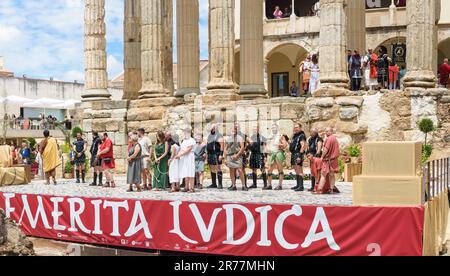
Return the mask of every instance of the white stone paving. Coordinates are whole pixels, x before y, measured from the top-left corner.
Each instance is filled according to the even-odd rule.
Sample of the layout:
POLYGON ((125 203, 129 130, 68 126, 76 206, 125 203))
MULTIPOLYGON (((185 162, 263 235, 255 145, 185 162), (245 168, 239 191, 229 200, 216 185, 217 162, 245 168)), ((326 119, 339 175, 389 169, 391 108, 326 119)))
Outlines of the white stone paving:
MULTIPOLYGON (((196 190, 199 192, 192 194, 148 191, 140 193, 126 193, 128 187, 125 183, 125 177, 116 178, 117 184, 117 188, 113 189, 97 187, 91 187, 86 184, 77 184, 72 180, 60 180, 56 186, 52 185, 44 185, 43 181, 34 181, 29 185, 19 186, 1 187, 0 192, 6 192, 24 194, 35 194, 61 196, 72 196, 92 198, 138 199, 145 200, 162 200, 175 201, 177 200, 199 202, 217 202, 240 203, 258 203, 281 204, 320 205, 327 206, 331 205, 342 206, 352 206, 352 185, 348 183, 338 183, 337 185, 342 194, 332 195, 314 195, 307 191, 299 193, 289 190, 295 185, 294 181, 286 181, 284 187, 284 191, 262 191, 261 188, 247 192, 238 191, 232 192, 225 190, 208 189, 196 190)), ((309 189, 311 185, 309 181, 306 181, 305 188, 309 189)), ((227 180, 225 186, 230 186, 227 180)), ((278 181, 274 181, 275 186, 278 181)), ((238 187, 240 186, 240 182, 238 182, 238 187)))

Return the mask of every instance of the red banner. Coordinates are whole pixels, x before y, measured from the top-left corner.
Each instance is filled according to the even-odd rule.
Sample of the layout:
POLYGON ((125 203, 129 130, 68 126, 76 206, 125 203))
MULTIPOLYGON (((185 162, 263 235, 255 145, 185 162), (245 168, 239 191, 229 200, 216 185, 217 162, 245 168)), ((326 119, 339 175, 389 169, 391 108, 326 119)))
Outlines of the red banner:
POLYGON ((74 242, 125 247, 239 256, 326 256, 330 255, 347 256, 420 256, 422 252, 422 239, 424 219, 424 207, 401 208, 331 207, 261 204, 241 204, 131 200, 65 197, 0 193, 0 208, 4 209, 9 217, 16 221, 27 235, 74 242))

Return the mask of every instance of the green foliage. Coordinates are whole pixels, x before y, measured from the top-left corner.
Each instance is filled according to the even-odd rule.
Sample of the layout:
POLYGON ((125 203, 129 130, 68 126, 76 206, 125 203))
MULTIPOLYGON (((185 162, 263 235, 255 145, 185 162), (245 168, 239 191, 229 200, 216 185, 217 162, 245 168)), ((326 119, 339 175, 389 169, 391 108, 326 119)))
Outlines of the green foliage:
POLYGON ((428 161, 432 154, 433 148, 433 146, 431 145, 425 145, 423 146, 422 155, 422 163, 426 163, 428 161))
POLYGON ((73 128, 72 131, 72 138, 76 138, 77 134, 79 133, 83 134, 83 129, 82 131, 81 127, 77 126, 73 128))
POLYGON ((90 162, 86 157, 85 164, 85 172, 88 172, 90 168, 90 162))
POLYGON ((62 145, 61 148, 62 153, 67 154, 69 154, 71 150, 70 144, 66 143, 62 145))
POLYGON ((36 146, 37 142, 35 138, 28 138, 27 141, 29 145, 30 148, 34 148, 36 146))
POLYGON ((425 134, 429 134, 431 132, 435 131, 435 128, 434 123, 431 119, 427 118, 423 118, 419 123, 419 130, 425 134))
POLYGON ((65 170, 64 170, 66 174, 70 174, 73 173, 73 166, 70 160, 68 160, 65 164, 65 170))
POLYGON ((342 174, 344 173, 345 167, 345 161, 341 158, 338 159, 339 167, 339 173, 342 174))
POLYGON ((361 148, 360 146, 355 144, 356 145, 350 145, 347 150, 350 156, 350 157, 354 157, 359 158, 361 155, 361 148))

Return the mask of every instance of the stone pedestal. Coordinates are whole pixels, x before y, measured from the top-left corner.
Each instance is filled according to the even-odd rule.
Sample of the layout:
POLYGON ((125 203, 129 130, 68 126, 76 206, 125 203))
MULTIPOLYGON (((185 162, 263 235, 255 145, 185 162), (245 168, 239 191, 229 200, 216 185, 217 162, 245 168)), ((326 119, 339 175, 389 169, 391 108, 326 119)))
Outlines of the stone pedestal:
POLYGON ((264 64, 263 41, 263 4, 261 0, 246 0, 241 2, 241 11, 245 11, 240 13, 241 20, 240 24, 241 28, 240 37, 240 94, 244 99, 267 98, 267 92, 264 85, 264 64))
POLYGON ((200 68, 199 29, 199 5, 198 0, 177 0, 177 58, 177 65, 178 81, 177 90, 175 96, 180 97, 191 94, 200 94, 200 68))
POLYGON ((82 94, 82 101, 95 101, 109 99, 111 94, 107 91, 108 86, 107 65, 106 45, 106 41, 105 37, 106 33, 106 26, 104 21, 105 15, 105 0, 85 0, 84 34, 85 83, 85 90, 82 94))
POLYGON ((209 51, 210 59, 210 73, 209 84, 207 85, 208 93, 209 94, 233 98, 237 91, 237 85, 233 79, 234 63, 234 48, 235 44, 234 25, 234 10, 235 0, 209 0, 209 17, 210 53, 209 51))
POLYGON ((408 21, 407 32, 407 43, 408 47, 407 56, 407 73, 404 79, 404 83, 405 87, 416 87, 431 88, 435 87, 437 79, 434 73, 434 62, 437 58, 435 56, 437 41, 437 23, 440 17, 439 12, 440 1, 436 0, 430 0, 426 1, 420 0, 408 0, 406 8, 408 21))
POLYGON ((353 187, 353 204, 356 206, 418 206, 423 204, 423 191, 421 174, 421 158, 422 144, 419 142, 377 142, 363 144, 363 174, 355 177, 353 187))
POLYGON ((124 30, 124 66, 125 70, 124 81, 124 92, 123 99, 133 100, 139 98, 139 91, 142 85, 141 70, 141 34, 140 13, 141 15, 140 6, 140 0, 126 0, 125 3, 124 30))

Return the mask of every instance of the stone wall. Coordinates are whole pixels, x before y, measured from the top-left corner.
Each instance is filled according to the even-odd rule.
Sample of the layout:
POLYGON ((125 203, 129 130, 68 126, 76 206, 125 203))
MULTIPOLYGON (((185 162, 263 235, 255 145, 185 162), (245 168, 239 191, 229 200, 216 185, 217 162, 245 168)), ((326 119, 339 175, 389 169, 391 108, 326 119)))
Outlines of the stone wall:
POLYGON ((182 135, 182 130, 188 126, 194 127, 194 132, 206 136, 212 123, 217 123, 226 135, 235 123, 239 123, 242 131, 251 134, 255 126, 259 123, 262 133, 270 138, 272 124, 277 122, 282 133, 292 135, 294 123, 301 123, 308 135, 311 128, 317 128, 322 132, 328 127, 335 128, 341 147, 345 148, 351 144, 369 141, 423 141, 424 137, 417 129, 417 122, 423 118, 431 118, 438 128, 431 140, 435 146, 435 157, 449 156, 450 152, 448 145, 450 141, 450 97, 447 90, 437 89, 417 89, 404 91, 373 91, 357 93, 343 90, 329 91, 312 98, 293 98, 289 97, 231 102, 226 102, 210 97, 188 95, 183 99, 169 97, 161 99, 148 99, 144 100, 100 102, 84 104, 83 121, 83 129, 88 132, 87 139, 92 140, 92 130, 107 132, 113 141, 117 160, 118 173, 125 172, 126 138, 128 132, 142 127, 148 132, 151 139, 155 142, 157 131, 162 130, 182 135))
POLYGON ((31 256, 35 255, 33 247, 33 243, 26 237, 15 223, 6 217, 4 211, 0 208, 0 256, 31 256))

